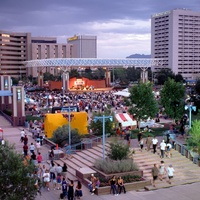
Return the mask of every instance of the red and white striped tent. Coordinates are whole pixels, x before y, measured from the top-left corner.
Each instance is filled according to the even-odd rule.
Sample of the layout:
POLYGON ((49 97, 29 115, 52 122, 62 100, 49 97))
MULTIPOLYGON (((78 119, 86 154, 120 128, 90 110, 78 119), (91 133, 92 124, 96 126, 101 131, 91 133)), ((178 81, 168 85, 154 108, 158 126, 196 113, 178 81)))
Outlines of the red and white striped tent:
POLYGON ((119 114, 115 114, 115 116, 118 122, 122 124, 122 127, 135 126, 137 125, 137 122, 130 114, 126 113, 117 113, 119 114))

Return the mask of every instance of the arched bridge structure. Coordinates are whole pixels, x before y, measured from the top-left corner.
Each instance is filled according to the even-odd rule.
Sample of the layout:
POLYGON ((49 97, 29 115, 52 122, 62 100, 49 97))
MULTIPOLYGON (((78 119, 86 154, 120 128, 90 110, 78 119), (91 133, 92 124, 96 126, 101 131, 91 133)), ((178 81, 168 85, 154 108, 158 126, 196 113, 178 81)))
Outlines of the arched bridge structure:
MULTIPOLYGON (((48 59, 44 59, 36 60, 25 61, 24 64, 27 67, 36 67, 41 69, 45 67, 58 67, 62 70, 63 74, 63 81, 66 81, 65 82, 69 80, 69 71, 72 69, 78 69, 86 67, 90 67, 91 69, 100 68, 105 68, 106 70, 106 85, 109 85, 110 79, 110 73, 109 69, 120 68, 125 67, 123 68, 133 67, 137 67, 141 68, 143 72, 143 76, 145 76, 145 72, 149 67, 151 68, 155 66, 162 65, 162 61, 161 59, 151 58, 144 58, 146 59, 140 58, 135 58, 115 59, 111 59, 91 58, 52 58, 48 59)), ((64 87, 65 83, 63 82, 63 89, 64 87)), ((40 76, 37 77, 41 77, 41 74, 40 76)))

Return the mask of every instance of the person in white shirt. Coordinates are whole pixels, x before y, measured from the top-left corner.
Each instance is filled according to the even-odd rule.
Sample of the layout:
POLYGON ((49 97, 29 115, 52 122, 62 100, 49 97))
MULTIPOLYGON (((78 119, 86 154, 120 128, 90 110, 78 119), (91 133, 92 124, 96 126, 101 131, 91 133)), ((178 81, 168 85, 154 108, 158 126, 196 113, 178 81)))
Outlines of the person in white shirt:
POLYGON ((22 129, 21 133, 21 137, 20 141, 23 142, 24 141, 25 133, 24 129, 22 129))
POLYGON ((168 142, 166 147, 167 149, 167 154, 168 158, 172 157, 172 145, 168 142))
POLYGON ((35 149, 35 147, 33 143, 31 143, 31 145, 29 147, 31 153, 33 153, 35 149))
POLYGON ((158 140, 155 135, 153 139, 152 138, 153 150, 154 155, 156 153, 156 149, 158 142, 158 140))
POLYGON ((160 144, 161 155, 159 156, 162 158, 164 158, 164 154, 166 149, 166 144, 164 140, 162 140, 162 142, 160 144))
POLYGON ((175 170, 174 169, 171 163, 167 169, 167 172, 169 180, 167 181, 170 185, 171 183, 171 181, 174 175, 175 170))
POLYGON ((62 166, 61 168, 60 164, 57 164, 56 170, 57 174, 61 174, 62 172, 62 166))

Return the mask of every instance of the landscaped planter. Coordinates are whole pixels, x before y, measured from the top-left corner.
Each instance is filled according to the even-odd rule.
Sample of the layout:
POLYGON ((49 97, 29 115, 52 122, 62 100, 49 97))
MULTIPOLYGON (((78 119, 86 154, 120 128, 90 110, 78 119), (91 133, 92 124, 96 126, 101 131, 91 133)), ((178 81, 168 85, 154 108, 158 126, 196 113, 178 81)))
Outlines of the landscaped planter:
MULTIPOLYGON (((128 183, 124 183, 126 190, 127 191, 137 190, 142 189, 146 186, 152 185, 151 184, 151 180, 142 180, 144 181, 140 181, 128 183)), ((100 195, 104 195, 113 193, 112 192, 111 188, 110 186, 106 186, 104 187, 98 187, 100 188, 96 189, 95 194, 100 195)), ((89 180, 87 179, 85 179, 84 182, 87 186, 89 184, 89 180)), ((119 174, 115 175, 118 176, 118 175, 119 174)))
POLYGON ((101 177, 105 179, 110 179, 115 175, 117 177, 129 175, 131 175, 143 177, 143 171, 139 170, 137 171, 123 172, 119 173, 107 174, 103 173, 105 172, 100 171, 94 167, 90 167, 99 174, 100 174, 101 177))

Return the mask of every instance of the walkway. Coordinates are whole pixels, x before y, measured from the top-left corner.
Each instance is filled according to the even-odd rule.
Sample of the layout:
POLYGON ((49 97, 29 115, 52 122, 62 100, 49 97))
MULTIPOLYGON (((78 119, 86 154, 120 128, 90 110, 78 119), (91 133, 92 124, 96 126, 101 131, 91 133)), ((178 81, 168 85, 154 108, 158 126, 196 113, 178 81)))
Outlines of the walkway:
MULTIPOLYGON (((83 187, 83 191, 84 197, 81 199, 88 200, 113 200, 111 199, 128 200, 133 199, 144 200, 148 199, 149 200, 154 200, 158 199, 165 200, 179 199, 184 200, 199 200, 199 191, 200 183, 195 183, 193 184, 181 185, 164 189, 159 189, 155 191, 144 191, 140 192, 132 191, 125 193, 127 194, 122 194, 117 197, 111 195, 91 196, 86 187, 83 187)), ((2 127, 4 131, 4 136, 6 140, 8 140, 11 144, 15 144, 16 149, 20 154, 22 151, 22 144, 20 141, 20 132, 23 127, 14 127, 10 126, 8 122, 1 116, 0 117, 0 127, 2 127)), ((45 190, 42 191, 42 196, 37 196, 36 200, 54 200, 58 199, 60 192, 61 191, 55 190, 57 191, 51 190, 49 192, 45 190)), ((44 145, 41 151, 44 158, 47 154, 47 152, 49 149, 48 147, 44 145)), ((29 145, 32 141, 34 142, 32 138, 30 133, 26 131, 28 135, 29 141, 29 145)), ((134 140, 131 144, 135 146, 138 143, 134 140)), ((174 180, 179 178, 180 177, 177 178, 175 173, 175 177, 174 180)), ((44 164, 48 165, 45 161, 44 164)), ((180 175, 178 171, 177 174, 179 174, 180 175)))

